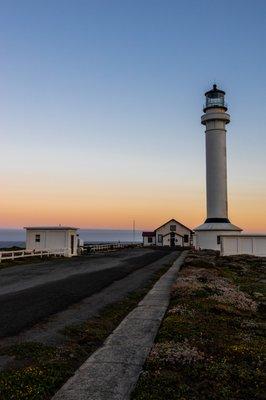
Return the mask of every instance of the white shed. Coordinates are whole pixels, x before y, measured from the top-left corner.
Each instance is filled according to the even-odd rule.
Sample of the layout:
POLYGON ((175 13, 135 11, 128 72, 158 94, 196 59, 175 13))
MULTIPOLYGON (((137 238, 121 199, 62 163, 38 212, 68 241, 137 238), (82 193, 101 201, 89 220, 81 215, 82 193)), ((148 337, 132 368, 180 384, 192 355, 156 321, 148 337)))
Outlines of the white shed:
POLYGON ((77 255, 78 245, 78 241, 77 228, 73 227, 62 226, 58 226, 46 227, 39 226, 37 227, 25 227, 26 231, 26 250, 55 250, 65 250, 65 254, 69 257, 77 255))

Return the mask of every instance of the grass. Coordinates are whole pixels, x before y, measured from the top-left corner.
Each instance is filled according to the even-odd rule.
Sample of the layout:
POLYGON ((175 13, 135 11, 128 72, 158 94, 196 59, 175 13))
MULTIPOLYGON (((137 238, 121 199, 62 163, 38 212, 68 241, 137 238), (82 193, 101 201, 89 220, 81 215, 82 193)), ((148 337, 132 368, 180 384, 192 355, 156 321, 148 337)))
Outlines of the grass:
POLYGON ((190 252, 173 289, 169 308, 157 335, 156 340, 137 385, 131 397, 132 400, 251 400, 264 400, 263 384, 265 380, 263 364, 266 349, 264 315, 263 317, 265 294, 265 275, 266 259, 246 256, 220 257, 214 252, 190 252))
POLYGON ((22 266, 26 264, 30 264, 41 263, 47 261, 53 260, 54 262, 56 259, 58 260, 63 258, 59 256, 45 256, 45 255, 41 257, 39 256, 32 256, 20 258, 15 258, 14 260, 10 259, 6 260, 2 260, 0 264, 0 270, 3 269, 15 266, 22 266))
POLYGON ((65 343, 58 347, 46 346, 37 342, 27 342, 0 349, 0 355, 7 355, 12 356, 13 360, 9 368, 0 373, 0 400, 45 400, 49 399, 88 357, 94 351, 101 346, 110 333, 114 330, 123 319, 138 303, 150 289, 159 278, 163 274, 169 269, 170 264, 167 264, 154 274, 144 288, 135 291, 130 294, 123 300, 106 307, 102 311, 98 316, 92 318, 81 324, 68 326, 63 331, 66 339, 65 343))

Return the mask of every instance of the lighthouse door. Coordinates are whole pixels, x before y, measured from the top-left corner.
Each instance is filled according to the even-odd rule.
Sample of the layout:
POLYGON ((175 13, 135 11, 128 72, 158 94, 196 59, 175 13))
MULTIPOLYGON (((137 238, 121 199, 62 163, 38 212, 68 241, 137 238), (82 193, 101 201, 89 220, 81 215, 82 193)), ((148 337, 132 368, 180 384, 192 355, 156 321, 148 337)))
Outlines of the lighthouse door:
POLYGON ((74 247, 75 239, 75 235, 71 235, 71 255, 75 254, 74 253, 74 247))

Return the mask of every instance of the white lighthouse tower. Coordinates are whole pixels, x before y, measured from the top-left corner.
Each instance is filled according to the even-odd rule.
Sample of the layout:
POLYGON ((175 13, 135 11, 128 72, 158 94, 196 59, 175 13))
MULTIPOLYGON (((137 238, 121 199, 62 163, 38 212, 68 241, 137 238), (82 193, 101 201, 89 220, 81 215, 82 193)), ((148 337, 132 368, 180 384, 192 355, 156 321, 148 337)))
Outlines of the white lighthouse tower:
POLYGON ((203 109, 204 113, 201 118, 201 122, 206 128, 206 183, 207 205, 207 218, 204 223, 195 229, 196 235, 196 248, 220 250, 220 235, 240 234, 242 229, 230 223, 228 216, 227 185, 226 137, 226 132, 225 125, 230 122, 230 115, 226 113, 227 109, 224 99, 225 92, 218 89, 216 85, 213 85, 213 89, 205 93, 206 99, 206 103, 203 109))

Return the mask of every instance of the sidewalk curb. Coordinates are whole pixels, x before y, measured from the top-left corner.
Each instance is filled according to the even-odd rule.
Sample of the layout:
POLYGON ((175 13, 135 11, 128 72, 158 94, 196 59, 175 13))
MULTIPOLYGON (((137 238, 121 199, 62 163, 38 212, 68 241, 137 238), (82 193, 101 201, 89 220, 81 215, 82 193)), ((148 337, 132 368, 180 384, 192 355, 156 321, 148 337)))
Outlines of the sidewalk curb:
POLYGON ((171 287, 176 277, 180 267, 187 253, 185 250, 174 262, 172 266, 155 284, 135 309, 132 310, 127 316, 106 340, 104 346, 94 352, 76 372, 62 387, 51 400, 128 400, 142 370, 142 367, 149 353, 162 320, 169 304, 171 287))

